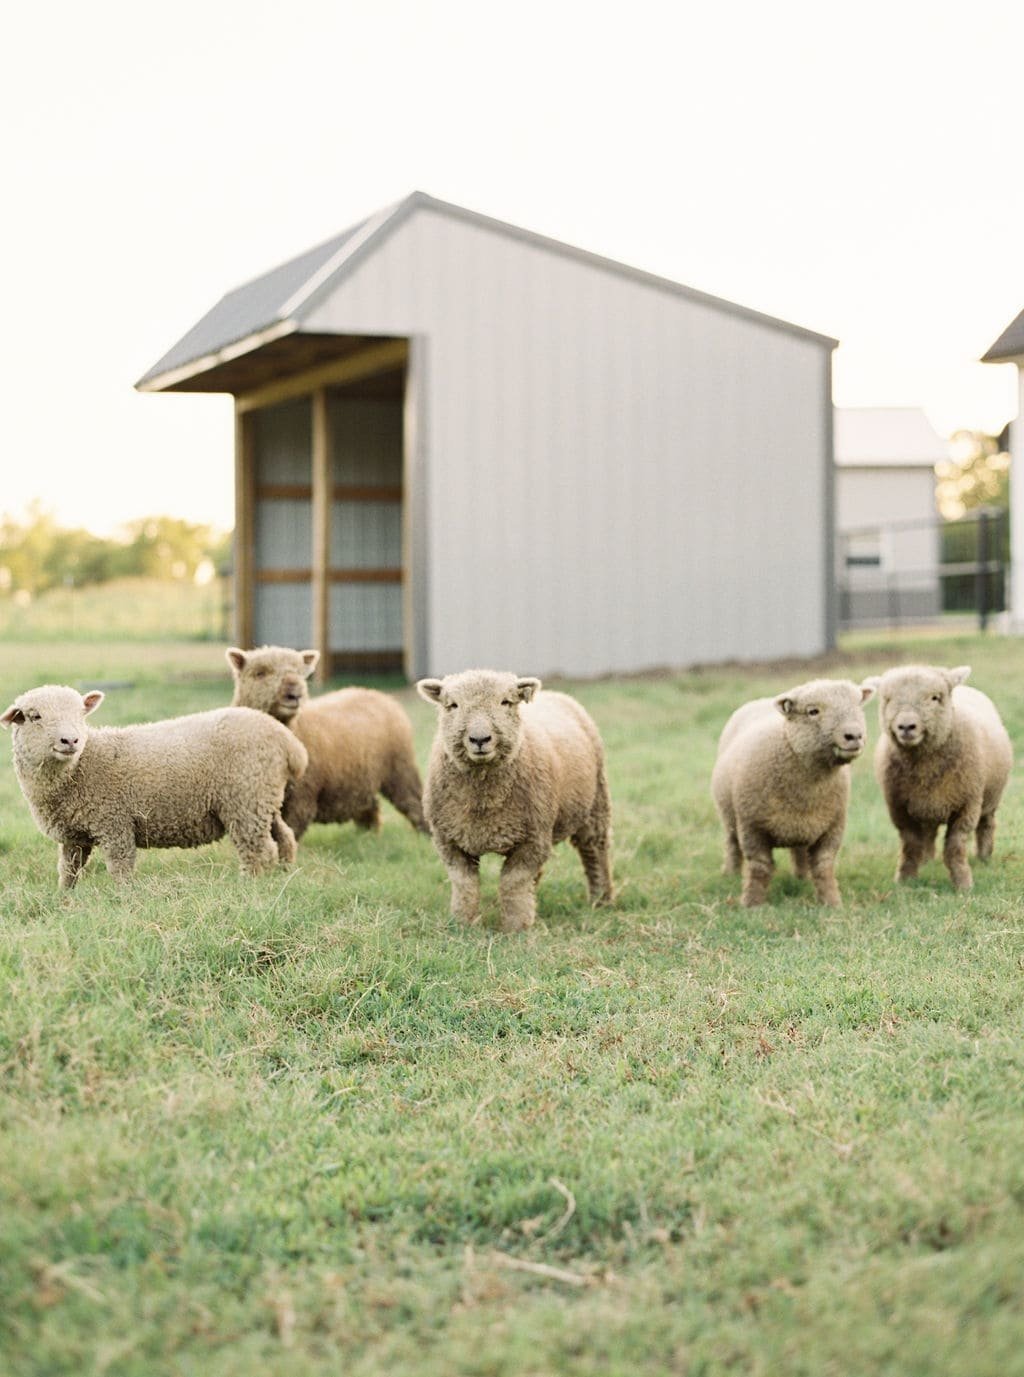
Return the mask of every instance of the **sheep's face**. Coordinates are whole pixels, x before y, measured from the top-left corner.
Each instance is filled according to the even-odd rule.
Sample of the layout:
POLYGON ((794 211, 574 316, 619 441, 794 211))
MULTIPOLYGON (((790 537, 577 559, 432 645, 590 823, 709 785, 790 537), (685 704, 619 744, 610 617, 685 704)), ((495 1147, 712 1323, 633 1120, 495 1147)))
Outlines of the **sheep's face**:
POLYGON ((874 689, 866 685, 858 686, 849 681, 818 680, 809 682, 778 696, 773 703, 785 719, 787 736, 793 749, 800 757, 822 764, 840 766, 853 760, 862 752, 866 739, 866 725, 862 704, 873 695, 874 689))
POLYGON ((0 724, 13 730, 16 755, 21 760, 35 767, 55 763, 66 766, 76 763, 84 748, 88 733, 85 718, 103 702, 103 692, 95 691, 82 695, 72 688, 63 686, 45 686, 20 695, 0 718, 0 724))
POLYGON ((529 702, 540 687, 539 679, 519 677, 514 674, 489 671, 470 671, 438 679, 423 679, 416 685, 420 695, 439 708, 439 730, 446 755, 462 768, 477 768, 512 759, 519 749, 522 727, 520 716, 520 705, 529 702))
POLYGON ((948 670, 940 667, 908 666, 888 671, 876 681, 878 687, 880 726, 901 750, 915 750, 925 746, 941 746, 950 735, 954 718, 953 689, 968 677, 971 668, 963 666, 948 670))
POLYGON ((235 680, 233 705, 249 707, 269 714, 284 723, 290 722, 308 699, 307 680, 319 660, 319 652, 312 650, 299 651, 275 646, 266 646, 248 651, 232 648, 225 652, 235 680))

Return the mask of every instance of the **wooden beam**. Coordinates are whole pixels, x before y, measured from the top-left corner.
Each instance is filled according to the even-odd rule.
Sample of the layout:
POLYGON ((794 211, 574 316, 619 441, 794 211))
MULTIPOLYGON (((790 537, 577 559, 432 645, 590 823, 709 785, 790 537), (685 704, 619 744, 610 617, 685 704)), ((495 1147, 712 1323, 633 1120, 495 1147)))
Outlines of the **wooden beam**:
POLYGON ((402 568, 371 568, 354 567, 342 569, 333 569, 329 571, 329 581, 334 584, 383 583, 401 583, 404 577, 402 568))
POLYGON ((257 583, 264 584, 295 584, 312 582, 312 571, 308 569, 265 568, 257 570, 255 576, 257 583))
MULTIPOLYGON (((402 485, 341 485, 335 484, 332 489, 332 499, 337 502, 400 502, 404 498, 402 485)), ((255 491, 258 500, 310 500, 312 496, 312 486, 303 484, 260 484, 255 491)))
MULTIPOLYGON (((327 570, 326 580, 329 584, 402 583, 404 576, 402 568, 351 567, 327 570)), ((313 570, 301 568, 265 568, 255 571, 255 582, 262 584, 296 584, 313 582, 313 570)))
POLYGON ((254 630, 255 505, 255 455, 252 418, 235 410, 235 522, 234 545, 234 633, 237 644, 244 648, 252 647, 254 630))
POLYGON ((404 366, 408 355, 408 344, 405 338, 381 342, 339 359, 333 360, 237 396, 235 407, 244 412, 303 396, 314 394, 320 389, 356 382, 404 366))
POLYGON ((330 417, 326 388, 320 387, 312 395, 312 537, 311 541, 312 585, 312 630, 313 646, 321 653, 315 673, 317 683, 324 685, 330 674, 330 589, 328 581, 328 570, 330 561, 332 452, 330 430, 330 417))

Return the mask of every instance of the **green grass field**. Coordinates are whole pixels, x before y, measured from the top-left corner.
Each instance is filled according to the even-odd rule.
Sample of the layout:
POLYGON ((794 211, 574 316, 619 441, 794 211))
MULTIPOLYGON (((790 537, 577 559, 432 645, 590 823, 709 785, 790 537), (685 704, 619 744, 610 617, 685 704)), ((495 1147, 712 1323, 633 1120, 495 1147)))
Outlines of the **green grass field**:
MULTIPOLYGON (((57 896, 54 844, 37 835, 0 744, 0 1366, 13 1374, 341 1374, 351 1377, 544 1377, 548 1374, 939 1374, 955 1377, 1024 1374, 1024 901, 1024 791, 1015 778, 1003 806, 995 856, 969 897, 954 894, 939 862, 903 890, 893 888, 896 842, 867 759, 859 761, 839 876, 845 907, 821 910, 782 856, 768 906, 742 911, 736 878, 720 874, 720 835, 707 789, 717 733, 737 703, 823 672, 862 677, 903 658, 974 664, 972 682, 997 699, 1018 748, 1024 744, 1024 641, 965 637, 898 642, 862 636, 831 662, 572 685, 605 733, 615 809, 617 906, 590 912, 576 855, 561 847, 540 886, 538 927, 519 938, 452 925, 443 870, 431 847, 388 808, 381 835, 315 827, 292 870, 258 882, 240 877, 229 843, 191 852, 140 853, 135 886, 120 893, 96 863, 71 897, 57 896)), ((124 722, 208 708, 230 697, 221 645, 116 640, 4 642, 0 702, 44 679, 110 688, 96 722, 124 722)), ((434 723, 429 708, 403 689, 423 762, 434 723)), ((485 865, 485 914, 494 921, 496 865, 485 865)))

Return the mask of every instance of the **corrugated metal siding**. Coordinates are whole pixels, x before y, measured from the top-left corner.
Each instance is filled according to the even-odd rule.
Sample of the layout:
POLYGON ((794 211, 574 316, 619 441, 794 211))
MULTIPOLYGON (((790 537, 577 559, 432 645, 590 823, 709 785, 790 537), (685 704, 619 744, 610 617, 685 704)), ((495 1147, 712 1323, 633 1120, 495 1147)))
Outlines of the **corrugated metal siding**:
MULTIPOLYGON (((395 398, 381 399, 335 396, 329 401, 332 442, 332 471, 334 484, 375 487, 402 485, 402 400, 395 398)), ((335 569, 402 569, 402 501, 336 500, 332 507, 330 562, 335 569)), ((401 651, 403 644, 401 584, 334 584, 330 596, 330 644, 333 652, 401 651)))
POLYGON ((278 644, 303 649, 310 645, 312 618, 311 587, 308 582, 297 584, 279 584, 257 585, 254 612, 254 644, 278 644))
POLYGON ((255 571, 253 625, 255 644, 272 643, 304 648, 310 645, 312 620, 311 587, 309 582, 282 584, 260 582, 260 571, 309 569, 311 562, 311 502, 307 499, 261 497, 258 490, 266 484, 310 485, 311 479, 311 412, 308 399, 299 399, 252 413, 256 495, 254 521, 255 571))
POLYGON ((422 209, 405 222, 304 324, 311 330, 428 336, 430 353, 426 454, 429 660, 415 671, 437 673, 486 662, 526 672, 592 674, 703 662, 811 654, 825 647, 828 536, 825 529, 827 420, 822 345, 422 209))

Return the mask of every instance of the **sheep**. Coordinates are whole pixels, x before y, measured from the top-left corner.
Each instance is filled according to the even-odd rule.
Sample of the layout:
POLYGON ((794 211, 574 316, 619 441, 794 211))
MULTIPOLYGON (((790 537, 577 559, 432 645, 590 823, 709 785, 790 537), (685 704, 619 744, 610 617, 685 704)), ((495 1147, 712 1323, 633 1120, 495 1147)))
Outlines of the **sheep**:
POLYGON ((422 804, 422 784, 414 753, 412 726, 406 712, 392 697, 375 690, 352 686, 310 700, 306 682, 320 658, 317 650, 298 651, 273 645, 247 651, 232 647, 225 652, 234 680, 233 703, 267 713, 291 729, 308 751, 309 765, 304 777, 287 789, 282 815, 299 839, 311 823, 342 823, 351 820, 364 829, 380 829, 378 792, 388 799, 416 830, 427 833, 422 804))
POLYGON ((850 790, 849 764, 860 755, 867 735, 862 705, 874 690, 848 681, 823 679, 807 682, 774 697, 749 701, 732 714, 721 734, 711 783, 712 795, 725 830, 725 873, 743 872, 741 904, 749 908, 765 902, 773 867, 773 847, 789 847, 797 876, 811 876, 819 903, 836 907, 841 902, 834 866, 844 833, 850 790))
POLYGON ((581 858, 592 904, 611 903, 613 896, 610 862, 611 809, 602 742, 596 725, 580 704, 567 694, 541 690, 540 679, 478 669, 417 682, 418 693, 439 710, 424 796, 425 811, 436 846, 451 880, 451 915, 469 924, 479 921, 479 857, 488 852, 505 856, 499 884, 502 931, 523 931, 535 922, 536 886, 554 844, 569 838, 581 858))
POLYGON ((975 833, 978 859, 988 861, 993 851, 996 812, 1013 764, 1012 744, 993 702, 983 693, 964 684, 971 667, 945 668, 915 665, 896 668, 867 681, 877 687, 881 734, 875 751, 875 769, 892 821, 901 839, 896 881, 915 878, 922 862, 934 856, 937 828, 946 826, 943 858, 955 889, 965 891, 971 889, 974 880, 966 854, 971 833, 975 833))
POLYGON ((82 695, 68 686, 46 685, 22 693, 0 718, 0 724, 13 730, 13 766, 39 831, 58 842, 58 887, 72 889, 95 846, 101 848, 113 879, 125 883, 133 874, 137 847, 194 847, 230 835, 244 869, 254 875, 275 862, 290 863, 296 854, 295 837, 279 815, 287 783, 299 779, 308 761, 305 749, 283 726, 250 709, 225 708, 153 723, 119 727, 90 727, 85 720, 105 698, 98 689, 82 695))

